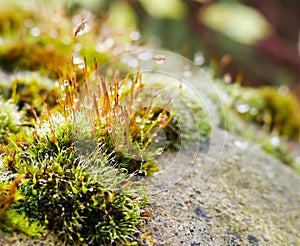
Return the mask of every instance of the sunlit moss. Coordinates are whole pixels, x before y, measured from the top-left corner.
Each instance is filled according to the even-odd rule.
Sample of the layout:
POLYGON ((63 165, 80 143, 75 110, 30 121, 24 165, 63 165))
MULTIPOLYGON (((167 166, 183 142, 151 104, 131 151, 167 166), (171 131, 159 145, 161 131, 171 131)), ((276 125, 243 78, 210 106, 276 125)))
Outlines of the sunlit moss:
POLYGON ((24 116, 22 112, 18 111, 18 109, 16 105, 11 102, 13 101, 7 101, 3 100, 0 96, 0 143, 4 143, 7 139, 7 134, 12 133, 17 133, 20 129, 22 123, 22 119, 24 116))

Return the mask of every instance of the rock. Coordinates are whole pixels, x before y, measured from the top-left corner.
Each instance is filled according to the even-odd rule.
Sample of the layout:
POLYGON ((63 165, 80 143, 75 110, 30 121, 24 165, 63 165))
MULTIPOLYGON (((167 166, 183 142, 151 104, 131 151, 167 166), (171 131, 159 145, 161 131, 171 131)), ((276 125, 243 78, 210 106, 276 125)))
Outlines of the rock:
MULTIPOLYGON (((202 152, 198 155, 195 164, 191 166, 187 163, 186 170, 177 170, 174 174, 187 173, 173 185, 164 190, 155 186, 155 177, 148 179, 145 184, 151 189, 150 201, 147 209, 154 215, 146 220, 141 229, 154 237, 165 241, 165 245, 275 245, 300 245, 300 189, 300 176, 292 169, 266 153, 259 147, 239 137, 227 132, 225 146, 220 142, 215 141, 210 147, 210 151, 217 153, 223 150, 221 159, 210 154, 209 160, 203 165, 207 153, 202 152), (182 203, 188 208, 182 209, 182 203)), ((216 134, 223 135, 223 131, 219 129, 216 134)), ((148 246, 156 244, 148 242, 148 246)), ((166 173, 169 177, 173 173, 166 173)))

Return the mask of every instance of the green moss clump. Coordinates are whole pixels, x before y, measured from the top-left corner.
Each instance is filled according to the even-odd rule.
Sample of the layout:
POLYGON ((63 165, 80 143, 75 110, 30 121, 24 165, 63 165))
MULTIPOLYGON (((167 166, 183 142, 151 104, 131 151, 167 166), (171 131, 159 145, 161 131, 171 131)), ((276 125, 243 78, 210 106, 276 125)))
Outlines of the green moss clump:
POLYGON ((141 186, 132 181, 124 170, 116 169, 116 162, 113 157, 104 151, 101 147, 97 148, 88 156, 80 157, 73 145, 72 123, 62 115, 58 114, 39 124, 33 131, 32 140, 20 148, 11 171, 26 175, 19 188, 24 198, 22 202, 12 207, 20 216, 26 215, 32 223, 39 222, 46 228, 55 232, 65 242, 71 243, 76 242, 98 245, 103 244, 109 244, 118 242, 127 243, 134 240, 141 217, 140 208, 145 203, 141 186))
POLYGON ((0 216, 0 230, 7 232, 17 232, 22 233, 31 237, 39 237, 43 235, 46 231, 45 226, 39 225, 41 224, 37 221, 33 221, 28 218, 25 213, 20 213, 13 209, 9 209, 1 218, 0 216))
POLYGON ((6 69, 12 71, 17 68, 24 70, 39 71, 44 74, 47 74, 53 78, 57 77, 57 71, 58 67, 62 67, 67 63, 66 56, 61 53, 58 49, 51 45, 46 46, 40 43, 36 42, 32 42, 28 43, 16 43, 12 44, 9 48, 6 47, 0 54, 0 66, 2 66, 6 69))
POLYGON ((280 93, 278 89, 265 87, 259 90, 261 95, 264 102, 264 110, 258 113, 257 119, 258 119, 264 124, 268 125, 270 131, 274 130, 278 131, 280 135, 298 139, 300 138, 300 106, 298 101, 296 97, 290 92, 284 93, 280 93))
POLYGON ((20 175, 19 177, 15 178, 17 175, 7 169, 4 164, 5 160, 0 155, 0 231, 11 232, 20 232, 25 234, 29 236, 41 236, 45 231, 45 227, 41 225, 36 221, 30 221, 25 213, 19 213, 11 207, 12 203, 16 204, 20 204, 24 199, 24 197, 18 189, 17 191, 17 186, 24 177, 24 175, 20 175))
POLYGON ((280 92, 280 88, 263 87, 258 89, 246 89, 242 88, 240 92, 240 97, 235 102, 235 107, 237 112, 244 118, 248 120, 251 120, 262 126, 266 130, 269 132, 277 132, 280 136, 296 139, 300 139, 300 106, 298 101, 296 97, 289 91, 285 92, 280 92), (245 110, 239 111, 240 105, 244 106, 245 110))

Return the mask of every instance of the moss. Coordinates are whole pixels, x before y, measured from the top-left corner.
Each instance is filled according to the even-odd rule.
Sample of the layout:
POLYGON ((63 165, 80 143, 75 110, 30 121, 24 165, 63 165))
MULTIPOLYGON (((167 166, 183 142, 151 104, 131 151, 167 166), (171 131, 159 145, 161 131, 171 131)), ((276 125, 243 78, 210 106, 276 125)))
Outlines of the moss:
POLYGON ((9 48, 7 46, 0 54, 0 65, 11 72, 17 68, 23 70, 39 71, 52 77, 57 77, 57 73, 58 67, 64 67, 67 62, 66 55, 51 44, 46 45, 36 42, 23 43, 21 42, 12 44, 9 48))
POLYGON ((259 90, 265 105, 264 110, 258 113, 258 117, 262 122, 262 123, 267 125, 270 131, 274 130, 278 131, 281 135, 293 138, 300 139, 300 114, 299 116, 300 108, 299 103, 296 97, 290 92, 280 93, 279 89, 273 88, 265 87, 259 90))
POLYGON ((7 142, 7 134, 12 133, 16 133, 20 131, 20 127, 22 123, 22 119, 24 116, 22 112, 20 112, 15 104, 13 104, 11 100, 7 101, 4 101, 0 96, 0 143, 4 143, 7 142))
POLYGON ((231 104, 237 114, 238 113, 244 119, 252 121, 262 126, 266 130, 270 132, 275 132, 284 137, 298 139, 300 136, 300 117, 299 113, 300 109, 299 103, 296 97, 290 92, 281 88, 264 87, 257 89, 245 88, 235 85, 230 87, 234 91, 229 93, 233 100, 231 104))
MULTIPOLYGON (((88 82, 91 70, 99 68, 96 62, 100 65, 107 61, 113 52, 126 49, 130 46, 123 48, 121 42, 131 42, 129 37, 117 35, 118 40, 108 52, 98 54, 90 41, 96 38, 101 47, 107 40, 107 33, 102 37, 102 23, 91 23, 91 27, 96 29, 88 35, 74 38, 71 32, 73 25, 63 12, 52 17, 48 11, 36 13, 28 8, 26 12, 21 6, 17 16, 14 8, 6 8, 0 22, 0 32, 3 37, 0 54, 0 66, 10 72, 16 69, 37 71, 37 73, 20 72, 16 77, 7 76, 0 84, 0 92, 4 98, 1 102, 0 115, 3 119, 0 125, 1 132, 0 153, 5 153, 5 157, 1 158, 3 168, 0 182, 1 210, 1 230, 21 232, 34 237, 53 232, 65 243, 94 245, 113 244, 137 244, 136 239, 143 214, 141 210, 147 201, 145 195, 145 188, 136 181, 136 175, 152 175, 159 169, 152 160, 168 149, 177 149, 180 143, 181 131, 176 113, 168 104, 163 102, 161 107, 152 107, 142 108, 134 104, 139 97, 152 101, 153 95, 142 95, 143 82, 140 75, 110 81, 100 80, 95 82, 98 88, 93 88, 88 82), (80 59, 81 55, 87 57, 83 63, 70 62, 71 56, 80 59), (49 80, 40 74, 59 79, 57 86, 53 80, 49 80), (88 88, 92 94, 82 94, 84 88, 88 88), (131 97, 130 103, 126 102, 126 96, 131 97), (158 135, 162 131, 166 135, 158 135), (90 101, 85 105, 85 99, 90 101), (9 191, 13 186, 14 192, 9 191)), ((204 126, 205 134, 210 131, 204 126)))
POLYGON ((13 209, 9 209, 1 218, 0 216, 0 230, 4 231, 5 232, 15 232, 22 233, 28 236, 33 237, 38 237, 43 235, 46 231, 44 226, 40 225, 40 223, 36 221, 33 221, 29 220, 25 213, 19 213, 13 209))
MULTIPOLYGON (((140 208, 145 202, 141 192, 142 188, 136 184, 124 173, 115 169, 116 161, 112 158, 106 158, 110 155, 97 147, 88 157, 80 158, 73 147, 72 123, 66 121, 62 115, 56 115, 51 118, 52 123, 45 121, 39 124, 33 132, 32 140, 19 151, 11 172, 24 173, 26 178, 22 181, 19 189, 25 200, 13 206, 14 212, 6 214, 9 218, 16 211, 20 217, 25 216, 29 218, 32 226, 36 226, 39 221, 43 226, 57 233, 64 242, 76 242, 98 244, 118 242, 128 242, 134 239, 141 217, 140 208)), ((42 230, 37 230, 35 236, 42 230)), ((11 225, 6 223, 7 228, 11 225)), ((19 231, 15 226, 14 230, 19 231)))
MULTIPOLYGON (((169 129, 169 144, 177 140, 178 134, 173 125, 173 116, 163 109, 157 109, 153 112, 147 109, 140 111, 131 117, 119 106, 118 97, 119 93, 106 93, 114 87, 107 88, 102 84, 104 92, 93 104, 93 117, 97 116, 99 120, 89 125, 82 113, 87 110, 75 112, 76 100, 78 95, 76 78, 70 76, 69 79, 61 81, 62 96, 64 100, 60 101, 60 107, 52 108, 53 114, 47 107, 45 114, 34 122, 34 128, 29 129, 25 136, 12 135, 9 139, 9 158, 4 161, 9 173, 25 175, 25 179, 21 183, 19 189, 24 198, 22 202, 12 205, 13 213, 17 213, 20 218, 24 217, 25 225, 29 221, 34 226, 41 226, 37 233, 46 228, 58 234, 61 240, 68 243, 75 242, 90 244, 130 243, 134 241, 142 215, 139 211, 145 203, 144 190, 141 185, 131 179, 142 170, 146 171, 142 175, 152 175, 158 168, 148 159, 137 159, 133 157, 145 151, 152 138, 151 130, 158 128, 164 128, 169 129), (138 148, 138 152, 133 154, 127 149, 121 151, 121 140, 124 136, 124 132, 129 131, 131 137, 130 144, 134 143, 138 148), (129 123, 128 127, 117 129, 117 122, 125 117, 129 117, 125 121, 129 123), (100 121, 99 107, 103 110, 105 121, 100 121), (80 143, 84 143, 85 154, 80 147, 80 143), (108 129, 116 129, 115 135, 108 129), (20 137, 26 137, 26 141, 20 141, 20 137), (141 117, 143 121, 138 121, 136 117, 141 117), (91 146, 86 151, 86 143, 91 146), (142 138, 141 131, 146 131, 142 138), (112 107, 112 102, 118 106, 112 107), (78 129, 85 130, 78 133, 78 129), (90 140, 94 137, 94 142, 90 140), (118 109, 121 113, 117 113, 118 109)), ((20 98, 22 90, 16 86, 14 98, 20 98)), ((151 151, 147 155, 153 156, 159 154, 151 151)), ((36 92, 35 90, 28 98, 32 99, 36 92)), ((7 228, 11 228, 6 221, 7 228)), ((21 231, 15 227, 14 231, 21 231)), ((9 212, 6 216, 10 217, 9 212)))

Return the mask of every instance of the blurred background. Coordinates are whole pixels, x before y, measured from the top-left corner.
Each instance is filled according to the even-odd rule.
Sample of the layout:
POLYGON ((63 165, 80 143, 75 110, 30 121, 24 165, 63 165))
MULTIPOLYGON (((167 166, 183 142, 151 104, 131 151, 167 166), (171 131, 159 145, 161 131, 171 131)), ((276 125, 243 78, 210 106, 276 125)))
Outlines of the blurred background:
POLYGON ((299 0, 223 0, 216 1, 210 0, 150 0, 98 0, 82 1, 76 0, 67 2, 70 13, 84 7, 98 14, 106 12, 115 28, 122 28, 137 29, 140 33, 140 42, 149 43, 155 46, 174 51, 196 61, 200 65, 204 63, 213 67, 216 71, 216 75, 220 77, 228 73, 234 78, 238 76, 242 77, 242 84, 246 86, 260 86, 265 85, 280 86, 284 85, 292 89, 300 100, 300 41, 300 5, 299 0))
MULTIPOLYGON (((27 26, 33 25, 26 19, 24 23, 20 9, 24 12, 31 8, 48 11, 48 19, 53 21, 53 16, 65 11, 70 18, 81 12, 81 17, 100 22, 108 22, 109 27, 118 33, 131 33, 131 39, 139 45, 147 45, 157 48, 161 47, 195 60, 198 65, 208 65, 213 68, 217 77, 221 77, 229 73, 234 81, 237 77, 246 86, 260 86, 265 85, 280 86, 284 85, 292 89, 300 100, 300 40, 300 7, 299 0, 213 0, 87 0, 57 1, 29 0, 25 2, 18 0, 3 0, 0 4, 1 9, 0 24, 0 45, 7 26, 15 25, 18 20, 27 26), (15 4, 18 8, 13 11, 9 11, 4 7, 15 4), (7 18, 11 19, 13 23, 7 23, 7 18)), ((35 31, 41 31, 36 28, 31 36, 37 36, 35 31)), ((81 19, 73 19, 73 25, 81 19)), ((57 24, 64 25, 68 28, 65 21, 57 24)), ((53 37, 58 33, 51 32, 53 37)), ((2 67, 8 66, 2 62, 2 67)))

